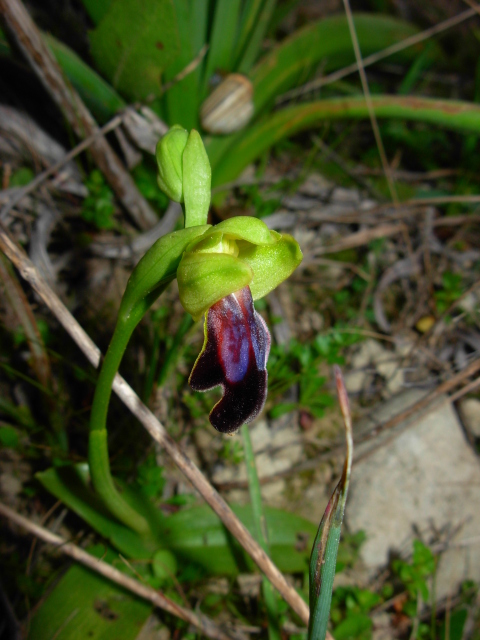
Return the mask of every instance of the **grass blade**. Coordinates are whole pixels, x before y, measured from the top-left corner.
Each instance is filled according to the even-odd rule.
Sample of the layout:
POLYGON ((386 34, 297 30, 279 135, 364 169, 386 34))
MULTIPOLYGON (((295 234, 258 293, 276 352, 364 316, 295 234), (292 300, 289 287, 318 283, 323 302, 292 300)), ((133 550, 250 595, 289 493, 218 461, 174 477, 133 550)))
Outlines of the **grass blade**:
MULTIPOLYGON (((254 525, 255 538, 265 552, 270 555, 266 520, 263 508, 260 485, 257 472, 255 458, 250 435, 249 427, 245 424, 241 429, 243 441, 248 482, 254 525)), ((262 580, 262 590, 267 612, 268 628, 269 640, 280 640, 281 636, 279 625, 277 600, 276 595, 271 584, 268 579, 264 576, 262 580)))
POLYGON ((238 39, 235 54, 235 68, 239 70, 239 63, 246 47, 247 43, 256 23, 264 4, 266 0, 246 0, 241 13, 238 39))
MULTIPOLYGON (((231 154, 228 162, 217 165, 212 177, 212 186, 217 186, 233 180, 253 161, 278 141, 303 130, 316 127, 321 123, 327 120, 354 119, 366 119, 370 116, 363 96, 326 99, 280 110, 250 127, 247 131, 243 131, 235 147, 235 154, 231 154)), ((408 96, 372 96, 372 104, 377 118, 394 118, 437 125, 453 131, 480 134, 480 105, 461 101, 441 100, 408 96)), ((212 162, 211 149, 207 148, 209 156, 212 162)))
POLYGON ((335 574, 336 562, 339 542, 350 478, 353 453, 353 443, 351 417, 346 389, 340 369, 335 366, 335 375, 339 402, 344 419, 346 439, 346 456, 341 478, 330 499, 320 524, 312 550, 310 565, 310 582, 309 586, 310 606, 310 613, 308 633, 308 640, 325 640, 331 603, 333 582, 335 574))
MULTIPOLYGON (((258 113, 272 104, 276 96, 294 86, 297 82, 314 73, 318 62, 322 61, 326 64, 323 69, 325 73, 342 67, 355 61, 347 20, 345 16, 336 16, 318 21, 297 31, 260 60, 252 71, 251 78, 255 88, 255 112, 258 113)), ((412 35, 418 31, 415 27, 403 21, 393 18, 360 13, 354 15, 354 22, 362 54, 366 56, 412 35)), ((397 61, 413 60, 424 47, 420 46, 403 52, 397 61)))
POLYGON ((276 0, 266 0, 257 20, 255 20, 253 28, 247 44, 241 59, 238 64, 238 71, 242 73, 248 73, 259 55, 265 35, 270 24, 271 18, 276 5, 276 0))
MULTIPOLYGON (((165 70, 164 79, 165 83, 172 81, 176 75, 185 69, 192 61, 206 42, 206 34, 208 13, 206 0, 194 0, 193 6, 186 0, 174 0, 174 6, 176 15, 180 46, 179 54, 171 64, 165 70)), ((198 128, 198 114, 200 102, 200 82, 203 66, 203 61, 197 68, 171 87, 164 96, 164 101, 166 108, 166 119, 171 124, 179 124, 187 129, 198 128)))
POLYGON ((118 112, 126 106, 125 102, 110 85, 67 46, 48 34, 44 34, 45 40, 63 71, 68 78, 98 122, 102 124, 106 122, 118 112))
POLYGON ((208 93, 211 76, 218 70, 228 72, 232 70, 234 61, 233 56, 237 35, 237 28, 239 15, 241 4, 240 0, 217 0, 215 7, 215 12, 210 42, 210 49, 208 54, 205 72, 203 80, 202 95, 204 98, 208 93))
MULTIPOLYGON (((322 60, 325 64, 324 72, 336 70, 355 61, 347 21, 344 15, 321 20, 296 32, 276 47, 259 61, 250 74, 254 89, 255 117, 273 105, 276 97, 310 76, 322 60)), ((388 17, 369 14, 356 14, 354 17, 359 43, 364 56, 375 53, 418 32, 416 28, 403 21, 388 17)), ((212 137, 206 145, 213 173, 230 148, 235 148, 235 156, 237 142, 243 138, 244 131, 225 137, 212 137)), ((400 62, 412 62, 424 48, 422 44, 403 51, 394 58, 400 62)), ((215 184, 222 184, 216 180, 215 184)))

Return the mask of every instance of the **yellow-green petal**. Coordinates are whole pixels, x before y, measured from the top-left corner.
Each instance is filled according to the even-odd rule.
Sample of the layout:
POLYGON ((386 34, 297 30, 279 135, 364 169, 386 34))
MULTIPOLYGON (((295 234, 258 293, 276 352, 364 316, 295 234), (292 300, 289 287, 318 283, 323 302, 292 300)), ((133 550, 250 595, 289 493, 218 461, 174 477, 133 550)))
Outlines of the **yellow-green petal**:
POLYGON ((184 308, 196 319, 200 318, 203 313, 214 304, 226 296, 239 290, 249 284, 253 278, 253 271, 247 263, 229 254, 191 253, 183 256, 177 271, 177 277, 181 302, 184 308))
POLYGON ((264 246, 256 246, 242 241, 238 242, 240 260, 246 262, 252 269, 254 276, 249 286, 254 300, 261 298, 275 288, 290 275, 302 261, 303 256, 299 246, 295 239, 288 234, 284 234, 275 244, 264 246))

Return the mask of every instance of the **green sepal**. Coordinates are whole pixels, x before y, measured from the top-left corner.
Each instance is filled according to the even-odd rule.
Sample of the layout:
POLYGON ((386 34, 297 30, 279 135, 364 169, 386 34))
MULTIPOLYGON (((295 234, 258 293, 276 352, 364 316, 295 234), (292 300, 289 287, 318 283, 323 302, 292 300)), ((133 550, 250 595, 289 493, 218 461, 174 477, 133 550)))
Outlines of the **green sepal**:
POLYGON ((226 220, 216 225, 206 232, 200 238, 196 238, 186 249, 187 252, 205 251, 209 251, 213 242, 212 238, 221 237, 221 235, 229 239, 236 240, 242 240, 257 245, 271 245, 278 241, 282 236, 276 232, 270 230, 260 219, 247 216, 238 216, 226 220))
POLYGON ((239 258, 250 266, 255 275, 249 286, 254 300, 260 299, 274 289, 290 275, 302 261, 303 256, 299 246, 295 239, 288 234, 280 235, 276 244, 265 246, 256 246, 242 241, 238 241, 239 258))
POLYGON ((211 169, 208 157, 201 137, 196 130, 192 130, 188 138, 183 155, 183 199, 185 206, 185 228, 206 224, 207 220, 211 197, 211 169))
POLYGON ((186 253, 182 259, 177 271, 177 275, 180 299, 183 306, 196 320, 215 303, 230 294, 241 289, 250 283, 253 278, 253 272, 250 266, 241 260, 229 254, 215 253, 186 253))
POLYGON ((169 130, 159 141, 156 148, 156 158, 159 172, 157 178, 158 184, 161 190, 172 200, 180 203, 184 201, 183 166, 183 156, 187 143, 188 137, 188 133, 185 129, 178 125, 173 125, 169 130))
POLYGON ((182 256, 186 248, 196 236, 200 236, 209 229, 209 224, 185 229, 168 234, 156 241, 139 262, 130 276, 122 301, 118 318, 128 316, 136 306, 154 290, 174 279, 182 256))

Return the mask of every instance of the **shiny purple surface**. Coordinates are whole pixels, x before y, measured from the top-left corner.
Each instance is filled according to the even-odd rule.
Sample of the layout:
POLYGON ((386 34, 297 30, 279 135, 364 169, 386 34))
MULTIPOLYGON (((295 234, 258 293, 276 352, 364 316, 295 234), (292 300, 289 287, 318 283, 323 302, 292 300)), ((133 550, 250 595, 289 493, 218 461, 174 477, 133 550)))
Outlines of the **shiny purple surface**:
POLYGON ((244 424, 254 419, 262 409, 265 403, 267 392, 267 374, 266 367, 270 346, 270 336, 263 318, 255 311, 250 290, 248 286, 233 294, 227 296, 212 306, 207 312, 205 330, 205 341, 201 352, 192 370, 189 380, 190 386, 197 391, 206 391, 220 385, 224 392, 222 399, 215 405, 210 414, 210 422, 219 432, 231 434, 244 424))

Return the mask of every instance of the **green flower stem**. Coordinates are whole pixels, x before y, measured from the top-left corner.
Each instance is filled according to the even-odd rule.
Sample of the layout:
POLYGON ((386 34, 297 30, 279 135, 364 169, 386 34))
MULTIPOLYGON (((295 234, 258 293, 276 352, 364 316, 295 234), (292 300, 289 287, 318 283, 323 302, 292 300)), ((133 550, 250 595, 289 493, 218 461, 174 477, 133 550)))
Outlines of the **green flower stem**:
MULTIPOLYGON (((262 504, 261 491, 249 429, 248 425, 244 424, 241 428, 242 434, 250 497, 252 508, 255 531, 255 538, 265 552, 269 555, 269 548, 267 526, 262 504)), ((276 595, 270 582, 266 577, 263 577, 262 584, 262 590, 267 612, 269 640, 280 640, 281 636, 279 625, 278 611, 276 595)))
POLYGON ((149 250, 135 268, 130 278, 121 304, 116 327, 99 374, 91 411, 89 446, 89 466, 93 486, 109 511, 120 521, 141 534, 145 534, 150 530, 147 521, 125 501, 115 486, 110 470, 107 437, 107 416, 113 382, 133 331, 150 307, 174 278, 181 258, 188 244, 196 237, 202 234, 209 226, 201 226, 172 233, 159 239, 149 250))
POLYGON ((143 304, 139 304, 129 313, 119 315, 115 331, 106 354, 98 379, 91 411, 89 446, 89 465, 92 482, 95 489, 110 512, 120 521, 141 534, 146 534, 149 530, 149 526, 146 520, 126 502, 115 486, 110 470, 107 436, 106 421, 111 395, 113 381, 133 331, 147 310, 153 302, 163 291, 167 283, 144 299, 143 304))

